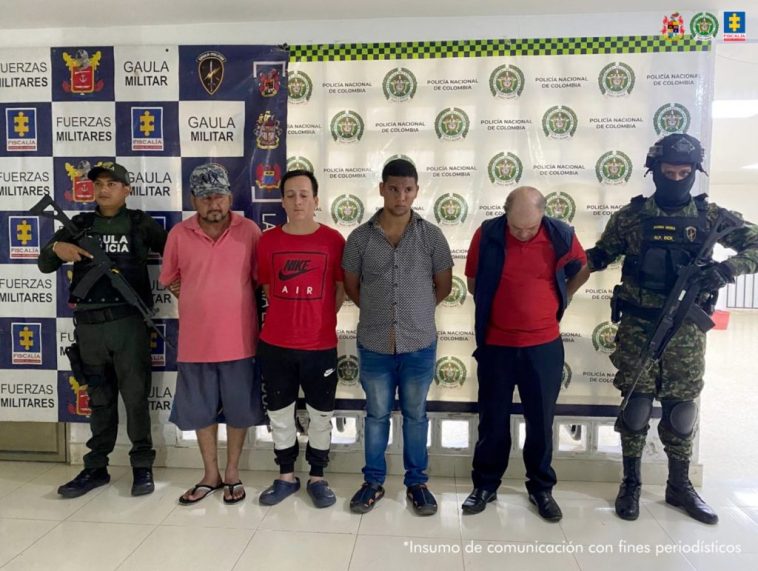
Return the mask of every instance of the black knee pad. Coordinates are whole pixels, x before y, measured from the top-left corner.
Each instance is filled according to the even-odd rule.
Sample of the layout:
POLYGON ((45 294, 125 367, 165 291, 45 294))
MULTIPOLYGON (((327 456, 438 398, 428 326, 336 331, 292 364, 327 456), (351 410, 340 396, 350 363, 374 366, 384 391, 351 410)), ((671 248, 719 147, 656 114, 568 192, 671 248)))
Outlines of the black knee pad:
POLYGON ((652 413, 654 394, 634 392, 631 396, 625 409, 619 413, 619 422, 626 432, 633 433, 643 433, 647 431, 648 427, 648 422, 652 413))
POLYGON ((667 428, 676 436, 683 439, 689 438, 693 433, 698 417, 698 408, 695 402, 691 400, 667 400, 661 401, 662 409, 662 415, 661 422, 667 428))

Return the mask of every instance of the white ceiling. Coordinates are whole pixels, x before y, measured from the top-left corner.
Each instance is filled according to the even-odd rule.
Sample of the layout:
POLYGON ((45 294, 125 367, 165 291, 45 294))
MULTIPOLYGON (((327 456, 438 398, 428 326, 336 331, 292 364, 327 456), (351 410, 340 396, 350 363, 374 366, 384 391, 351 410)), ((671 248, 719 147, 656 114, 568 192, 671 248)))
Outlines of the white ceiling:
POLYGON ((106 0, 4 0, 0 17, 0 29, 64 28, 93 26, 170 25, 222 22, 310 20, 337 20, 382 18, 486 16, 561 14, 617 13, 621 11, 658 12, 709 10, 714 11, 758 8, 758 1, 710 0, 676 2, 674 6, 662 6, 657 0, 639 0, 629 3, 607 0, 442 0, 409 2, 405 0, 230 0, 129 0, 117 2, 106 0))

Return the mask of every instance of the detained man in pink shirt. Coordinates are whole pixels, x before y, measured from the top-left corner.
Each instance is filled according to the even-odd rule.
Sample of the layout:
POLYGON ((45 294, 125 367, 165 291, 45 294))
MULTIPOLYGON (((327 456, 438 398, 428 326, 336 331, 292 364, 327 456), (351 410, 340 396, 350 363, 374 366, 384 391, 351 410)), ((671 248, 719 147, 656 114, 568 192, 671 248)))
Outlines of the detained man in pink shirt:
POLYGON ((228 176, 223 166, 208 162, 195 168, 190 176, 191 200, 197 214, 173 227, 168 236, 159 280, 179 299, 178 377, 170 419, 182 430, 196 432, 204 466, 204 475, 201 481, 178 499, 183 506, 195 503, 223 487, 223 501, 229 505, 245 499, 245 490, 239 478, 239 460, 248 427, 265 422, 260 400, 260 386, 254 382, 254 362, 257 320, 254 298, 256 264, 255 251, 261 232, 255 223, 231 211, 232 197, 228 176), (227 464, 222 478, 217 459, 217 441, 218 423, 225 421, 227 426, 227 464))

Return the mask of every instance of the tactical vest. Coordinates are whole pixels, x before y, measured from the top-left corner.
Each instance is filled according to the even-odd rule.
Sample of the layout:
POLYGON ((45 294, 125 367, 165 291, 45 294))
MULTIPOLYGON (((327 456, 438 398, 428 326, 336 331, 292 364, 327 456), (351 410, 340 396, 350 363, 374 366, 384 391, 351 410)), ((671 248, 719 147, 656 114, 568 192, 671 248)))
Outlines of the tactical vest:
MULTIPOLYGON (((129 230, 125 233, 104 233, 93 231, 96 213, 92 212, 80 214, 73 221, 81 228, 87 229, 86 234, 98 240, 106 253, 148 307, 153 307, 153 301, 147 266, 145 262, 147 247, 139 230, 145 213, 139 210, 127 210, 129 221, 129 230)), ((84 298, 78 298, 70 294, 69 302, 76 304, 117 304, 126 303, 122 295, 111 285, 110 278, 104 276, 93 285, 84 298)), ((73 292, 79 282, 90 269, 93 263, 86 259, 82 261, 74 263, 70 292, 73 292)))
MULTIPOLYGON (((696 217, 678 216, 650 216, 640 213, 642 236, 639 256, 626 255, 622 269, 622 278, 633 278, 641 288, 667 295, 675 283, 680 269, 692 261, 700 250, 710 230, 707 218, 708 203, 705 194, 694 198, 698 213, 696 217)), ((641 211, 647 198, 639 196, 632 199, 632 211, 641 211)))

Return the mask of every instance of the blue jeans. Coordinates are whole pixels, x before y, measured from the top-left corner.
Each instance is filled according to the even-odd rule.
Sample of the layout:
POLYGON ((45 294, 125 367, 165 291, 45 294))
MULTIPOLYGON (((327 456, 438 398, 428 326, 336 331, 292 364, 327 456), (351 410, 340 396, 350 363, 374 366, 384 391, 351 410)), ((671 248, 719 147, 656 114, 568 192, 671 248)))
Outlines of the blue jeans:
POLYGON ((428 462, 427 442, 428 422, 426 411, 427 394, 434 375, 436 342, 428 347, 414 352, 388 355, 370 351, 358 346, 360 362, 360 380, 366 396, 365 443, 366 464, 363 470, 365 481, 369 483, 383 484, 386 476, 386 465, 385 454, 388 442, 391 417, 396 391, 399 395, 400 408, 403 418, 403 456, 405 472, 404 485, 409 486, 425 482, 429 479, 425 472, 428 462))

